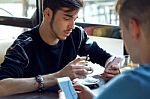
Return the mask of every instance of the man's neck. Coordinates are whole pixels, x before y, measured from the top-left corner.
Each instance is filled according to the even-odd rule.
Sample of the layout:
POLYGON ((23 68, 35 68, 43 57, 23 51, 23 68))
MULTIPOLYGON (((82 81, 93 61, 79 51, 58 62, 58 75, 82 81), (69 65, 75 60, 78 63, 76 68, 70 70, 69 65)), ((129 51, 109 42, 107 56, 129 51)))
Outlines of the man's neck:
POLYGON ((55 38, 55 37, 50 29, 50 27, 49 29, 46 25, 45 27, 45 24, 41 24, 40 29, 39 27, 39 32, 41 37, 43 41, 50 45, 56 45, 58 43, 59 39, 55 38))
POLYGON ((140 45, 143 45, 139 48, 141 49, 140 51, 141 55, 140 53, 141 57, 141 60, 142 64, 150 64, 150 43, 149 45, 150 40, 147 40, 147 42, 140 45))

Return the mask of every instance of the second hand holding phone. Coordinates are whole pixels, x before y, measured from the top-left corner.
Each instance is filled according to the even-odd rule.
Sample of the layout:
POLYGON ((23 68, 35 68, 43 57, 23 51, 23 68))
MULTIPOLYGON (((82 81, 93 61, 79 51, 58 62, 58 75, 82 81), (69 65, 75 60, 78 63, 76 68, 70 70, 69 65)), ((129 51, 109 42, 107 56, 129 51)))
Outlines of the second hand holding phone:
POLYGON ((69 77, 63 77, 61 78, 57 78, 58 84, 60 88, 64 93, 65 96, 64 99, 78 99, 78 96, 75 90, 71 81, 69 77))
POLYGON ((118 66, 118 65, 122 60, 123 59, 119 57, 115 57, 109 64, 108 63, 105 69, 106 69, 106 70, 112 67, 113 66, 118 66))

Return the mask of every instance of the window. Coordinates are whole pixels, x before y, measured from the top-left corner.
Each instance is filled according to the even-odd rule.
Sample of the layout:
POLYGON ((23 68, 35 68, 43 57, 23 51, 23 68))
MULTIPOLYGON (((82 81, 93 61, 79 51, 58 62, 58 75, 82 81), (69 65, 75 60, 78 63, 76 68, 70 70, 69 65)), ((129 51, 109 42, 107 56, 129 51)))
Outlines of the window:
MULTIPOLYGON (((14 38, 14 39, 21 33, 33 27, 41 22, 42 17, 41 8, 42 0, 0 0, 0 39, 10 38, 14 38)), ((80 10, 79 15, 79 19, 78 17, 77 22, 82 23, 102 24, 107 24, 118 25, 118 16, 115 15, 114 7, 115 3, 115 0, 84 0, 84 7, 80 10)))
POLYGON ((40 14, 41 16, 40 11, 41 11, 40 8, 40 0, 0 0, 0 39, 12 38, 16 38, 17 36, 18 35, 26 30, 31 28, 32 27, 36 25, 40 22, 40 14))
POLYGON ((115 5, 115 0, 84 0, 84 7, 80 10, 79 15, 79 19, 76 21, 79 22, 93 23, 96 24, 108 24, 117 25, 119 24, 118 20, 118 16, 115 13, 114 7, 115 5))
POLYGON ((32 17, 33 14, 36 8, 36 1, 34 0, 1 0, 0 3, 0 11, 2 12, 1 15, 2 16, 6 16, 21 17, 28 17, 28 18, 32 17))

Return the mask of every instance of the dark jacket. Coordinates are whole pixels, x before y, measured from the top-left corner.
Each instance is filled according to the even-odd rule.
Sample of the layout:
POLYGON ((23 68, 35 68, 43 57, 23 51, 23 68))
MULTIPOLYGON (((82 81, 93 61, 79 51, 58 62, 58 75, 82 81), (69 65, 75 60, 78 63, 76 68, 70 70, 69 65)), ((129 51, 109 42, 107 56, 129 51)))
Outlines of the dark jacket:
POLYGON ((104 66, 106 61, 111 55, 107 53, 97 45, 97 43, 90 40, 87 35, 85 31, 80 27, 75 26, 75 28, 67 39, 63 41, 59 41, 57 45, 52 45, 54 46, 49 45, 42 40, 39 34, 39 25, 31 30, 23 33, 20 35, 10 47, 7 51, 4 61, 1 65, 0 70, 0 79, 9 78, 17 78, 34 77, 38 75, 42 75, 55 72, 58 71, 68 64, 71 61, 76 58, 77 55, 81 56, 85 56, 89 54, 90 59, 93 63, 97 63, 103 66, 104 66))

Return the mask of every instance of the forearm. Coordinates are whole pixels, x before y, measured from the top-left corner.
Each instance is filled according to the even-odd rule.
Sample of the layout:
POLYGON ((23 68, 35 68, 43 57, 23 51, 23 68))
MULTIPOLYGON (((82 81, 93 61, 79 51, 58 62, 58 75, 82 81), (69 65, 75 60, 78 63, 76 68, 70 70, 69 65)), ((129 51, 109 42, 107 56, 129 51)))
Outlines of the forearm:
POLYGON ((20 78, 22 79, 18 78, 18 79, 9 78, 7 79, 1 80, 0 83, 0 96, 5 96, 21 93, 30 92, 36 90, 38 85, 35 80, 34 78, 20 78))
MULTIPOLYGON (((0 81, 0 96, 5 96, 17 94, 22 93, 31 92, 37 90, 38 90, 39 85, 37 81, 36 82, 35 77, 31 77, 33 78, 9 78, 1 80, 0 81)), ((58 76, 55 72, 54 74, 43 75, 42 77, 44 78, 44 87, 47 88, 53 86, 57 84, 57 82, 56 78, 58 78, 58 76)))

